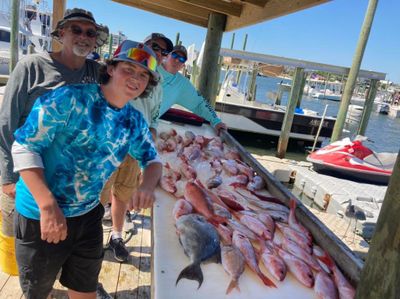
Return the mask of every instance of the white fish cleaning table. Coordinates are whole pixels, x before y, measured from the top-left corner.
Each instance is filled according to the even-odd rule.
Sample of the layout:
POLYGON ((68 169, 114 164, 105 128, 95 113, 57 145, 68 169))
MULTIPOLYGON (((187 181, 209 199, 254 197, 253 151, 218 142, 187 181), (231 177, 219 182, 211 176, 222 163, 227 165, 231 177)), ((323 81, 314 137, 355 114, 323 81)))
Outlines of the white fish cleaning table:
MULTIPOLYGON (((278 288, 270 288, 264 285, 260 279, 246 265, 246 270, 239 279, 239 285, 241 292, 235 289, 228 295, 224 294, 230 281, 229 275, 225 273, 222 264, 209 263, 201 265, 204 277, 203 285, 197 290, 198 285, 197 281, 183 279, 175 286, 176 279, 181 271, 190 263, 189 258, 185 255, 175 230, 175 223, 172 212, 176 199, 171 195, 157 187, 156 194, 156 202, 153 209, 153 253, 152 276, 153 280, 152 289, 152 298, 157 299, 205 299, 209 298, 216 299, 221 298, 244 299, 260 299, 269 298, 292 299, 310 299, 317 298, 313 289, 309 289, 300 284, 290 273, 283 282, 275 282, 278 288)), ((159 127, 158 132, 167 131, 172 127, 182 136, 186 130, 208 137, 215 136, 213 130, 208 126, 197 127, 188 125, 179 126, 168 123, 162 123, 159 127)), ((261 270, 270 277, 265 268, 261 267, 261 270)))

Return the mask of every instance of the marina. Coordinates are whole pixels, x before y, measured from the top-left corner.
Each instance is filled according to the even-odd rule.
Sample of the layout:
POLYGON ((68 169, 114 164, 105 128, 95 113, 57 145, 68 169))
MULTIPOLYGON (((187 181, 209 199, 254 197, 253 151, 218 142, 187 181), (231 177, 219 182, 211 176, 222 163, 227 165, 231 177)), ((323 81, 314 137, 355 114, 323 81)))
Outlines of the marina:
MULTIPOLYGON (((395 102, 396 91, 388 93, 391 102, 383 106, 384 82, 387 75, 382 72, 361 70, 356 57, 351 68, 311 62, 245 51, 221 48, 221 39, 224 32, 237 29, 322 4, 330 1, 300 0, 295 4, 284 1, 215 1, 208 3, 181 1, 177 3, 155 0, 154 2, 118 1, 126 7, 142 9, 207 28, 202 69, 197 84, 199 92, 207 98, 230 130, 221 132, 219 138, 206 122, 183 112, 178 120, 171 119, 160 121, 156 143, 163 165, 163 176, 155 192, 156 199, 153 208, 140 211, 132 223, 125 223, 124 240, 129 251, 128 262, 122 263, 116 262, 111 251, 107 246, 111 229, 109 221, 103 220, 103 239, 105 254, 99 279, 100 287, 113 298, 146 298, 163 299, 196 298, 201 299, 212 296, 216 298, 293 298, 294 294, 300 299, 321 298, 316 281, 318 276, 324 274, 332 282, 336 299, 341 286, 336 279, 339 271, 357 299, 394 298, 396 270, 391 269, 398 259, 389 253, 398 246, 388 240, 398 235, 397 225, 399 169, 399 159, 395 157, 399 148, 400 110, 395 102), (307 154, 344 137, 354 140, 357 135, 366 135, 365 143, 372 150, 371 157, 383 152, 390 152, 395 156, 386 167, 391 172, 380 185, 354 181, 319 173, 317 166, 305 161, 307 154), (231 246, 242 252, 239 239, 247 239, 254 252, 256 267, 245 256, 247 265, 240 279, 240 287, 229 289, 230 279, 226 266, 203 258, 199 263, 201 278, 190 275, 183 270, 197 263, 185 245, 180 219, 197 214, 219 237, 206 244, 216 243, 220 246, 231 246), (217 80, 221 66, 220 55, 238 59, 250 58, 256 61, 279 65, 284 61, 290 68, 291 78, 261 76, 253 69, 245 76, 253 78, 247 91, 239 90, 240 80, 223 85, 217 98, 217 80), (262 264, 263 251, 270 247, 271 253, 289 264, 285 257, 292 241, 303 249, 303 239, 316 266, 299 258, 309 271, 309 284, 299 278, 299 272, 289 269, 286 279, 277 279, 267 264, 262 264), (265 229, 260 235, 249 226, 247 233, 232 225, 230 220, 239 222, 247 216, 258 220, 263 213, 268 214, 270 205, 286 211, 273 218, 275 237, 268 236, 265 229), (305 82, 311 68, 327 72, 346 76, 346 85, 333 81, 305 82), (369 79, 368 89, 353 93, 358 77, 369 79), (178 215, 176 206, 179 201, 186 201, 193 205, 189 212, 178 215), (230 245, 218 229, 222 226, 231 230, 230 245), (290 239, 288 229, 303 233, 301 241, 290 239), (219 203, 231 217, 217 213, 219 203), (203 195, 191 197, 189 188, 194 188, 203 195), (386 267, 388 273, 381 277, 376 268, 386 267), (188 177, 186 172, 190 167, 195 170, 195 177, 188 177), (164 145, 168 142, 175 146, 172 150, 164 145), (232 165, 237 168, 235 174, 229 172, 232 165), (263 183, 255 188, 256 178, 263 183), (290 144, 297 149, 293 154, 290 144), (385 290, 382 281, 388 282, 385 290), (203 210, 203 199, 207 204, 203 210)), ((4 242, 0 249, 0 298, 24 298, 17 276, 11 275, 5 266, 15 267, 14 252, 4 254, 4 242)), ((40 14, 39 27, 43 36, 49 33, 52 18, 60 19, 67 0, 54 0, 52 13, 40 14)), ((57 279, 50 298, 68 298, 67 291, 57 279)), ((376 0, 370 0, 365 22, 372 21, 370 16, 376 7, 376 0)), ((51 45, 50 40, 36 41, 47 50, 51 45)), ((109 43, 109 55, 116 44, 112 34, 109 43)), ((0 87, 0 104, 5 88, 0 87)))

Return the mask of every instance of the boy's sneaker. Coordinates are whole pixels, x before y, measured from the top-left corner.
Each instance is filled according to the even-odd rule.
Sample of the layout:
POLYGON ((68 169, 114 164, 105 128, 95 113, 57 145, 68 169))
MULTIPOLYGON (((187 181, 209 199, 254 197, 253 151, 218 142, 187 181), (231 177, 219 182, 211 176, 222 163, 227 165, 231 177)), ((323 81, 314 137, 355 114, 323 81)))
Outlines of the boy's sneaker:
POLYGON ((117 239, 110 238, 109 244, 109 248, 113 250, 114 256, 115 259, 120 262, 125 262, 128 260, 129 254, 129 253, 124 243, 122 238, 115 238, 117 239))

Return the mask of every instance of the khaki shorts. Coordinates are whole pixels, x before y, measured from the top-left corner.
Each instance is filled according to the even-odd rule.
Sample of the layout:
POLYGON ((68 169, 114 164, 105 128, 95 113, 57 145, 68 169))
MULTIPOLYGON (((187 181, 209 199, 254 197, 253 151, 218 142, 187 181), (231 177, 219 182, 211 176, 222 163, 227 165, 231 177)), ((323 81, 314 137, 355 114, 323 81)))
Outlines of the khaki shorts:
POLYGON ((137 160, 133 159, 129 154, 126 157, 120 165, 112 175, 103 188, 100 198, 101 203, 104 205, 110 201, 110 192, 112 191, 114 196, 119 200, 126 203, 131 199, 134 192, 137 188, 140 181, 141 169, 137 160))
POLYGON ((1 231, 5 236, 10 237, 14 237, 14 227, 13 223, 15 208, 15 198, 11 197, 4 193, 0 192, 1 194, 0 205, 2 221, 1 226, 1 231))

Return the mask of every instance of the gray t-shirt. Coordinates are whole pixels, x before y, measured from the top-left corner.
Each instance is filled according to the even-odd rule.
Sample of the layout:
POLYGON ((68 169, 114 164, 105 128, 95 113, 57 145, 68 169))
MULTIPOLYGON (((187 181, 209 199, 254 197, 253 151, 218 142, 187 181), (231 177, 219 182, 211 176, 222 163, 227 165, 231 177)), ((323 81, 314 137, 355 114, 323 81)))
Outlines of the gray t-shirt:
POLYGON ((97 62, 87 59, 83 67, 77 70, 71 70, 61 63, 55 60, 47 53, 28 55, 20 60, 11 74, 6 87, 2 105, 0 109, 0 160, 1 182, 3 184, 16 182, 18 178, 17 174, 13 172, 13 165, 11 149, 14 138, 13 134, 17 129, 23 125, 32 108, 35 101, 38 97, 51 90, 68 84, 85 83, 98 83, 98 71, 99 65, 97 62))

